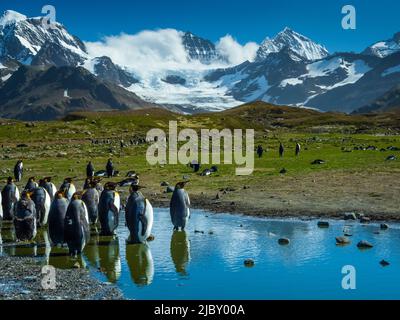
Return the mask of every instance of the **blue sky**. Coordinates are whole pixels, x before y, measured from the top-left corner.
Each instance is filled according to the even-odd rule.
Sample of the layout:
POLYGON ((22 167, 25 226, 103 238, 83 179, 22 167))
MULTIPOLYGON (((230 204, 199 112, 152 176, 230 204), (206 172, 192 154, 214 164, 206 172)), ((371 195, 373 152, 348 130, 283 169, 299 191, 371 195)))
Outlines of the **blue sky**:
POLYGON ((57 20, 65 25, 69 31, 86 41, 94 41, 108 35, 116 35, 122 32, 133 34, 145 29, 173 28, 184 31, 190 31, 214 42, 229 33, 242 44, 251 41, 259 43, 267 36, 272 37, 287 25, 295 30, 326 46, 329 51, 360 51, 374 42, 390 38, 394 33, 400 31, 400 2, 396 0, 327 0, 323 1, 309 0, 300 1, 296 0, 168 0, 117 0, 109 1, 99 0, 95 1, 73 0, 1 0, 0 10, 12 9, 30 16, 40 16, 42 5, 51 4, 57 8, 57 20), (353 4, 357 10, 357 30, 342 30, 341 25, 341 7, 347 4, 353 4))

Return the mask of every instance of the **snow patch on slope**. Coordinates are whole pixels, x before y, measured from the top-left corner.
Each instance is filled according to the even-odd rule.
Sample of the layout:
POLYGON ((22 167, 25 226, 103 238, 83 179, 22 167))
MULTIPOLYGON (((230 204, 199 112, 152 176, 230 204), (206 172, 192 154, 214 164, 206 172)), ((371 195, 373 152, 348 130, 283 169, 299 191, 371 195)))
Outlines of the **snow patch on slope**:
POLYGON ((396 73, 400 73, 400 65, 393 67, 385 70, 382 74, 383 77, 385 77, 392 74, 396 73))

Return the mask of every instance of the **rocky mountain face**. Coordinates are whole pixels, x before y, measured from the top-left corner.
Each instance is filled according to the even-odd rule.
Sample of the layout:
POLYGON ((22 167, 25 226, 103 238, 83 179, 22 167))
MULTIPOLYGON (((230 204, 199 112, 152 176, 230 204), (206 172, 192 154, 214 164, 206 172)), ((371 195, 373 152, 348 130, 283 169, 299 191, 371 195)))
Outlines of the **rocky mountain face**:
POLYGON ((372 103, 357 110, 353 113, 358 114, 375 113, 392 112, 394 111, 399 112, 400 110, 400 85, 396 85, 395 87, 372 103))
POLYGON ((0 88, 0 117, 31 121, 40 120, 51 120, 61 118, 74 111, 95 111, 128 110, 158 107, 153 104, 145 102, 133 93, 127 91, 119 86, 101 80, 87 70, 81 67, 45 67, 21 66, 0 88))
POLYGON ((380 58, 383 58, 400 51, 400 32, 394 35, 391 39, 383 41, 380 41, 372 45, 366 49, 363 53, 363 54, 376 56, 380 58))
POLYGON ((324 58, 329 55, 328 51, 321 45, 314 42, 308 38, 294 31, 289 28, 285 28, 284 30, 277 35, 274 39, 266 38, 261 45, 257 53, 256 61, 260 62, 267 58, 269 54, 281 52, 284 49, 290 49, 294 54, 293 59, 307 60, 311 61, 318 60, 324 58))
POLYGON ((188 57, 192 60, 197 60, 205 64, 210 63, 221 58, 216 49, 215 45, 210 41, 199 37, 189 32, 185 32, 182 37, 182 40, 184 47, 188 54, 188 57))
POLYGON ((139 82, 132 74, 118 66, 113 63, 109 57, 103 56, 104 57, 95 58, 93 61, 93 70, 95 75, 102 79, 124 87, 126 88, 130 86, 135 83, 139 82))
MULTIPOLYGON (((42 57, 37 59, 44 61, 51 61, 59 59, 55 55, 60 53, 61 50, 72 53, 76 56, 82 57, 86 56, 86 48, 82 41, 78 38, 69 34, 65 28, 57 22, 54 29, 46 29, 42 24, 42 18, 29 18, 14 11, 5 11, 0 20, 0 57, 8 56, 24 64, 30 64, 35 56, 45 47, 41 54, 42 57)), ((71 61, 76 65, 80 62, 80 58, 75 61, 71 61)))

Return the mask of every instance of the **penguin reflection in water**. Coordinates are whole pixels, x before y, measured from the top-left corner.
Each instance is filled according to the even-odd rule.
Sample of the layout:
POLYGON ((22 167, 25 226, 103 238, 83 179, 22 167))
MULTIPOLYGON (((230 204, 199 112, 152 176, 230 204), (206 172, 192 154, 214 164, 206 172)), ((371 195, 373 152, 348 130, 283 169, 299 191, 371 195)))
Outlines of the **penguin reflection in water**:
POLYGON ((7 183, 3 189, 1 193, 2 193, 2 202, 1 200, 4 221, 12 221, 14 217, 15 206, 20 199, 20 193, 18 188, 14 183, 14 182, 11 176, 7 179, 7 183))
POLYGON ((175 231, 180 229, 183 231, 187 225, 188 221, 190 217, 190 201, 188 193, 186 192, 184 188, 188 181, 184 182, 179 182, 176 186, 174 190, 170 204, 170 210, 171 220, 175 231))
POLYGON ((28 241, 32 241, 36 237, 37 231, 36 210, 34 202, 31 200, 30 193, 23 191, 21 198, 16 205, 14 224, 17 241, 22 241, 20 242, 28 241))
POLYGON ((133 281, 137 286, 142 287, 150 285, 153 281, 154 275, 154 263, 152 255, 150 249, 147 244, 127 244, 126 249, 126 256, 127 262, 130 272, 131 277, 133 281))
POLYGON ((129 243, 133 243, 137 244, 141 243, 145 243, 151 234, 151 232, 153 225, 153 208, 148 199, 146 199, 140 191, 143 187, 136 185, 131 185, 130 190, 131 193, 126 206, 125 213, 126 223, 129 229, 130 233, 129 243))
POLYGON ((172 236, 170 248, 171 252, 171 257, 175 266, 176 272, 184 277, 187 273, 186 269, 190 259, 190 242, 187 235, 185 231, 180 232, 175 230, 172 236))
POLYGON ((64 239, 68 246, 70 255, 75 256, 81 254, 84 248, 90 239, 90 228, 89 223, 88 212, 85 204, 81 199, 81 194, 75 193, 72 197, 67 210, 65 218, 65 222, 64 239))
POLYGON ((99 219, 101 226, 101 236, 113 236, 115 231, 118 226, 119 222, 119 214, 121 205, 120 196, 116 190, 117 184, 115 183, 109 182, 105 184, 104 189, 100 197, 98 209, 99 213, 99 219))
POLYGON ((57 192, 53 201, 50 209, 48 221, 49 227, 49 233, 50 239, 54 246, 63 246, 64 242, 65 218, 69 203, 65 197, 63 192, 57 192))

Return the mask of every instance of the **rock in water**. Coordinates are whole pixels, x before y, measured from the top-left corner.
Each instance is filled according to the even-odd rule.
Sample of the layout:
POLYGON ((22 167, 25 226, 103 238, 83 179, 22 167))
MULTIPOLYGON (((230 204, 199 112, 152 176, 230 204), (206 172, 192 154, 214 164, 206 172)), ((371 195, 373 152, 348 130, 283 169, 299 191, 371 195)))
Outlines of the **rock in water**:
POLYGON ((381 266, 386 267, 390 265, 390 263, 388 261, 382 260, 380 263, 381 266))
POLYGON ((373 248, 373 245, 367 241, 363 240, 364 241, 360 241, 357 246, 358 248, 363 249, 368 249, 373 248))
POLYGON ((364 223, 364 224, 372 222, 370 221, 372 220, 368 217, 361 217, 360 219, 360 223, 364 223))
POLYGON ((318 223, 318 227, 321 228, 329 228, 330 225, 329 222, 319 221, 318 223))
POLYGON ((290 240, 286 238, 282 238, 278 240, 278 243, 281 245, 288 245, 290 244, 290 240))
POLYGON ((346 237, 336 237, 336 243, 339 245, 347 245, 351 243, 350 239, 349 239, 346 237))
POLYGON ((254 260, 250 259, 246 259, 244 262, 244 265, 247 267, 254 267, 255 263, 254 260))

